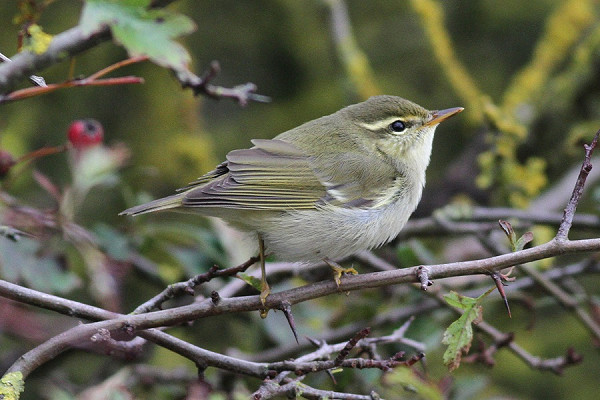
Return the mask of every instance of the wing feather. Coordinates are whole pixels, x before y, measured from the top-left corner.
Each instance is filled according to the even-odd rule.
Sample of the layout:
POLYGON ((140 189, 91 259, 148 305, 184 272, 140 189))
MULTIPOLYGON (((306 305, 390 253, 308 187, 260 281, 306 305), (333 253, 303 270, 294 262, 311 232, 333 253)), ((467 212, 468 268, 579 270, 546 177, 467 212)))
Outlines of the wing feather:
POLYGON ((321 159, 309 156, 302 150, 290 143, 279 139, 258 139, 251 141, 255 146, 249 149, 235 150, 229 153, 226 161, 182 190, 182 207, 203 207, 284 211, 294 209, 316 209, 320 205, 328 203, 344 207, 368 207, 377 203, 382 192, 391 186, 397 177, 391 166, 386 163, 373 168, 372 162, 366 163, 359 154, 351 152, 340 152, 321 159), (374 169, 380 174, 385 172, 385 178, 371 176, 374 169), (344 165, 344 169, 336 168, 331 164, 344 165))
POLYGON ((293 145, 280 140, 261 140, 253 140, 254 148, 232 151, 227 156, 227 160, 214 170, 184 188, 183 207, 219 207, 239 209, 281 210, 300 209, 312 209, 327 195, 326 188, 312 170, 309 157, 293 145))

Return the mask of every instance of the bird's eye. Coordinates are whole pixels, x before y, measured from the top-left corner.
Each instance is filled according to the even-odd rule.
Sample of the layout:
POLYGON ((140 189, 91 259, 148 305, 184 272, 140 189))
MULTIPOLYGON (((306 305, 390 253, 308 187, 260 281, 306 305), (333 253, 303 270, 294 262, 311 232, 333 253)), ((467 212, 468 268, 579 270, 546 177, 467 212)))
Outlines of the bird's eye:
POLYGON ((406 127, 405 123, 400 120, 396 120, 390 124, 390 127, 393 132, 399 133, 405 130, 406 128, 406 127))

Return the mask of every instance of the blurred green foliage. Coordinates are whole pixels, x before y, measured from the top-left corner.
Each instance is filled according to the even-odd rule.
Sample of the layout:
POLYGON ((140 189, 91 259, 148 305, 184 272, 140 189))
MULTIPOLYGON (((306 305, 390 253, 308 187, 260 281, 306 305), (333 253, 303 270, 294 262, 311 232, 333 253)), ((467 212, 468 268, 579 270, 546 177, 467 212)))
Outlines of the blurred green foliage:
MULTIPOLYGON (((232 149, 249 146, 252 138, 267 138, 378 92, 400 95, 431 109, 465 105, 465 118, 454 118, 438 130, 422 210, 430 213, 448 177, 449 164, 471 165, 450 195, 465 193, 486 204, 524 207, 581 160, 580 141, 589 141, 600 120, 600 8, 594 0, 476 1, 347 1, 352 34, 336 40, 329 17, 339 1, 258 0, 252 1, 177 1, 169 9, 188 16, 197 23, 197 30, 180 41, 191 54, 193 70, 199 73, 213 60, 219 60, 222 68, 214 83, 228 87, 251 80, 274 101, 241 108, 232 101, 193 97, 164 69, 150 63, 131 65, 113 74, 143 76, 145 85, 75 88, 0 106, 0 147, 17 157, 39 148, 64 144, 71 120, 94 117, 104 125, 108 150, 123 142, 132 154, 101 173, 94 185, 75 177, 67 154, 56 154, 14 169, 1 188, 33 210, 57 210, 62 204, 36 182, 32 169, 40 170, 65 198, 79 196, 65 213, 71 221, 56 221, 37 232, 45 241, 25 239, 16 244, 0 237, 0 270, 1 278, 126 313, 171 283, 205 271, 214 263, 230 267, 228 243, 203 220, 173 215, 146 216, 132 221, 116 216, 124 208, 174 191, 214 167, 232 149)), ((572 344, 587 352, 583 367, 569 368, 564 379, 531 370, 507 353, 499 352, 495 368, 483 371, 480 365, 465 366, 454 373, 453 398, 466 399, 504 395, 522 398, 564 398, 566 392, 585 399, 597 384, 598 354, 583 331, 567 314, 556 315, 556 305, 537 311, 536 334, 518 337, 532 353, 551 357, 572 344)), ((221 353, 232 346, 249 354, 294 341, 280 312, 263 321, 253 314, 214 317, 209 324, 199 320, 193 328, 177 328, 175 335, 221 353)), ((411 291, 396 293, 383 289, 345 296, 341 295, 293 306, 300 335, 318 336, 324 330, 359 320, 369 320, 402 304, 409 307, 422 299, 411 291)), ((47 391, 47 399, 72 398, 72 394, 110 377, 117 387, 125 378, 117 368, 128 363, 77 352, 62 358, 27 381, 26 398, 35 398, 52 382, 69 381, 72 389, 47 391)), ((451 313, 438 311, 416 320, 407 335, 428 344, 428 369, 425 378, 400 370, 386 377, 381 395, 401 397, 418 386, 424 398, 440 398, 446 373, 439 344, 451 313)), ((71 68, 76 76, 86 76, 127 56, 123 49, 108 42, 77 57, 72 64, 58 64, 41 73, 49 83, 68 79, 71 68)), ((32 16, 46 33, 54 35, 78 24, 81 1, 55 0, 41 14, 32 16)), ((16 52, 20 19, 16 0, 0 3, 0 51, 8 56, 16 52)), ((322 388, 357 390, 379 384, 380 373, 345 371, 336 375, 337 387, 322 373, 307 382, 322 388)), ((18 341, 19 326, 13 326, 0 340, 0 364, 4 368, 37 340, 18 341)), ((189 362, 162 349, 153 349, 144 361, 157 366, 193 368, 189 362)), ((218 372, 209 368, 206 377, 220 387, 248 395, 260 382, 251 378, 236 381, 234 390, 218 372)), ((140 398, 175 398, 183 396, 182 385, 151 387, 138 384, 140 398)), ((409 265, 423 258, 408 246, 398 245, 399 259, 409 265)), ((302 284, 320 276, 303 276, 273 284, 274 291, 302 284)), ((523 332, 527 316, 511 321, 505 329, 523 332)), ((484 313, 493 322, 507 322, 501 310, 484 313)), ((14 317, 15 321, 31 315, 29 308, 14 317)), ((388 324, 379 328, 383 332, 396 328, 388 324)), ((443 254, 427 254, 441 262, 443 254)), ((66 328, 67 321, 55 320, 66 328)))

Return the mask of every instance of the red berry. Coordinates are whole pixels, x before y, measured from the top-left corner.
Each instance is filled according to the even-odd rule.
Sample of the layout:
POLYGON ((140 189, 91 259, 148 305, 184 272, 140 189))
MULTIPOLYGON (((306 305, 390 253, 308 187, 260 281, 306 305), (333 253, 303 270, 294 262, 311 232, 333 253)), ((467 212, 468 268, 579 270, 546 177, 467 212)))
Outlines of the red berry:
POLYGON ((81 149, 99 144, 103 141, 104 132, 102 126, 98 121, 91 119, 87 119, 85 120, 75 120, 70 126, 68 132, 68 141, 77 149, 81 149))
POLYGON ((16 164, 16 161, 12 155, 12 154, 4 150, 0 149, 0 179, 5 177, 13 166, 16 164))

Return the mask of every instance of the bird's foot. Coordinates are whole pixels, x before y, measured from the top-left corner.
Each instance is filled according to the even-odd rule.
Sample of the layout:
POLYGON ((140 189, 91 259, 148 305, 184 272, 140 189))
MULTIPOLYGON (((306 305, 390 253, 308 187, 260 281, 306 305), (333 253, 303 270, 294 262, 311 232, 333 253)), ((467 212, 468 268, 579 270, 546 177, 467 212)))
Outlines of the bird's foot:
POLYGON ((333 272, 335 282, 338 287, 341 285, 341 276, 344 274, 348 274, 357 275, 358 273, 353 267, 345 268, 333 261, 328 259, 324 259, 324 262, 328 265, 329 265, 333 272))

